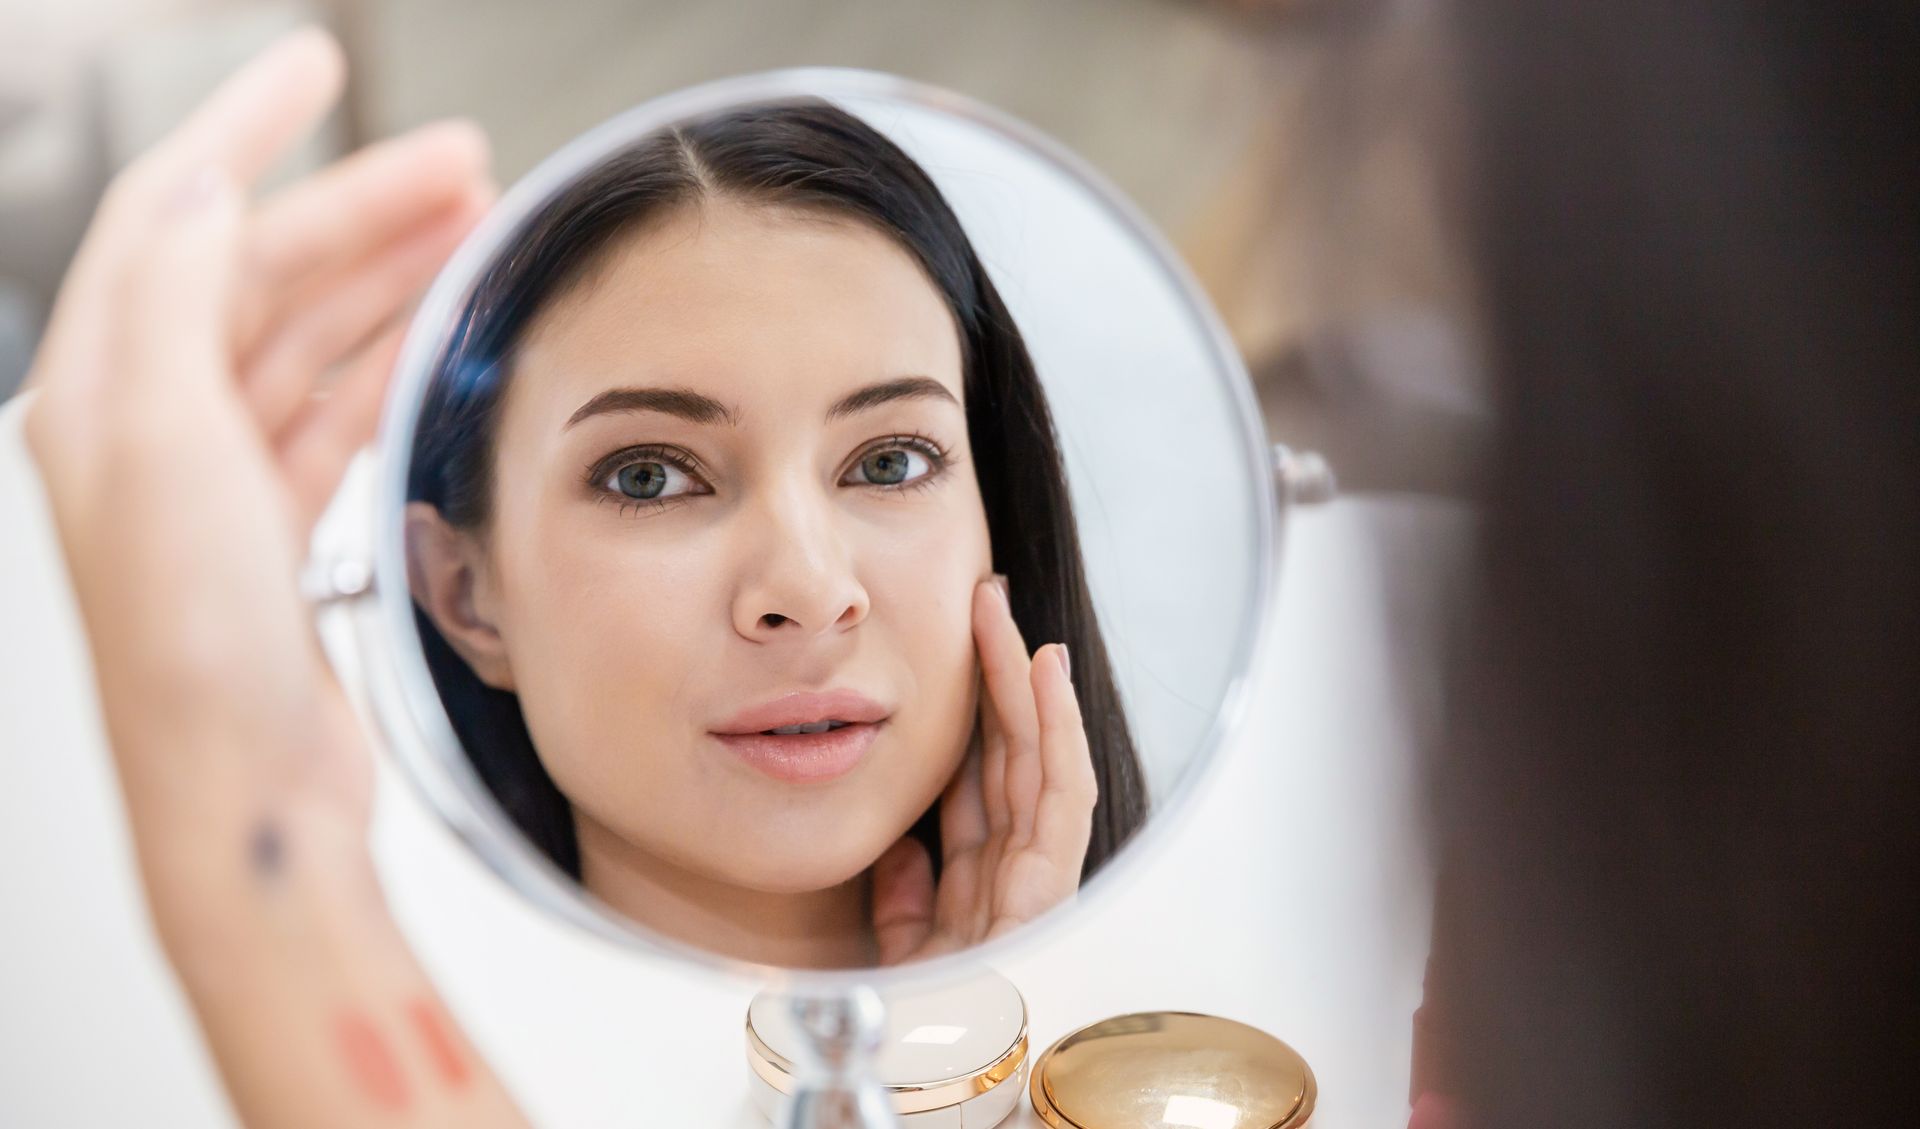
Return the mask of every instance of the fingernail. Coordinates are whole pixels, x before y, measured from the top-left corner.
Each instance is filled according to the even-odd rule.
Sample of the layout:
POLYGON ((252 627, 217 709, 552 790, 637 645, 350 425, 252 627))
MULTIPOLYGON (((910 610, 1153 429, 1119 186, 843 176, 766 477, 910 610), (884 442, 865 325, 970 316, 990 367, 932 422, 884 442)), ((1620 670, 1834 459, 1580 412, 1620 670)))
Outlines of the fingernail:
POLYGON ((1010 600, 1010 588, 1008 578, 1003 574, 995 573, 992 578, 995 584, 1004 598, 1010 600))
POLYGON ((1064 676, 1071 679, 1071 662, 1067 644, 1061 643, 1058 647, 1057 653, 1060 666, 1064 676))

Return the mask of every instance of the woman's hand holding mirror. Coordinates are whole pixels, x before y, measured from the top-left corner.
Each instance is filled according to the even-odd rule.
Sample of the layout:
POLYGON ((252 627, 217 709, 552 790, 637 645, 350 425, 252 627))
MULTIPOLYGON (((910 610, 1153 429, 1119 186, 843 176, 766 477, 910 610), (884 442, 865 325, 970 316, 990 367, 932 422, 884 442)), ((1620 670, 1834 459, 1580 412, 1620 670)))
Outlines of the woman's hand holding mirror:
POLYGON ((899 964, 961 950, 1023 924, 1074 896, 1080 884, 1099 790, 1063 644, 1044 645, 1030 658, 1010 610, 1004 579, 997 577, 975 586, 972 624, 982 673, 975 738, 962 767, 944 793, 940 807, 941 870, 937 882, 926 848, 911 835, 902 839, 874 865, 873 905, 880 964, 899 964))

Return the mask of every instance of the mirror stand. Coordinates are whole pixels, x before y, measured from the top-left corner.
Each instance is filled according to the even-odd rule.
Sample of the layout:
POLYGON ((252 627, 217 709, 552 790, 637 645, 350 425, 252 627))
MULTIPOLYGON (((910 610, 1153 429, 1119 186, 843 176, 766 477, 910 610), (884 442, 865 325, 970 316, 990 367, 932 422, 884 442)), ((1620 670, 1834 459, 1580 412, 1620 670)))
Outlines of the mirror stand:
POLYGON ((891 1129, 898 1125, 887 1095, 872 1070, 884 1034, 886 1015, 881 997, 873 988, 857 986, 826 994, 790 996, 788 1003, 793 1021, 805 1036, 805 1053, 796 1066, 795 1087, 780 1123, 782 1129, 891 1129))

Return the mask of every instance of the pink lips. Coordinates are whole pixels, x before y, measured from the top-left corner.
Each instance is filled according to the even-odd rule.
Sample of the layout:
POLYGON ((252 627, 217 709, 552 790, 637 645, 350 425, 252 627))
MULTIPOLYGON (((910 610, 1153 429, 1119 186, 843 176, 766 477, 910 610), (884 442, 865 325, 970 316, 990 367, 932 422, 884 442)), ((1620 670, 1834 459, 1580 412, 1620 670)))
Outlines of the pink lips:
POLYGON ((713 736, 757 769, 777 779, 796 782, 829 780, 851 771, 865 755, 888 716, 887 710, 857 692, 840 690, 823 693, 793 693, 742 711, 713 729, 713 736), (770 734, 763 731, 830 720, 849 723, 841 727, 818 733, 770 734))

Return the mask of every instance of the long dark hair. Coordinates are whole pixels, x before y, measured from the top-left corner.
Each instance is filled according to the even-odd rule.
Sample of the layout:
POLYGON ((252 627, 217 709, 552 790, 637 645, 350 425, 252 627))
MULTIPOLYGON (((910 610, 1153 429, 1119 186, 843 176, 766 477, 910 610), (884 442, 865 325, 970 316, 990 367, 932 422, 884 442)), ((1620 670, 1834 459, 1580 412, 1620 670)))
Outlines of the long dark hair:
MULTIPOLYGON (((1023 339, 950 208, 925 172, 888 139, 848 113, 812 99, 744 107, 647 136, 569 186, 525 225, 474 291, 426 396, 410 466, 409 499, 432 504, 454 527, 479 529, 489 517, 493 440, 517 345, 539 311, 586 277, 624 234, 678 206, 715 194, 847 216, 889 235, 914 257, 941 293, 960 332, 972 459, 989 529, 995 570, 1009 579, 1012 615, 1027 641, 1066 643, 1100 790, 1082 880, 1105 862, 1144 820, 1147 803, 1142 773, 1092 604, 1056 437, 1044 394, 1023 339)), ((416 605, 416 619, 433 677, 466 751, 498 801, 522 831, 565 872, 580 876, 578 845, 570 806, 540 762, 515 694, 485 685, 416 605)), ((913 829, 939 867, 937 805, 913 829)))

